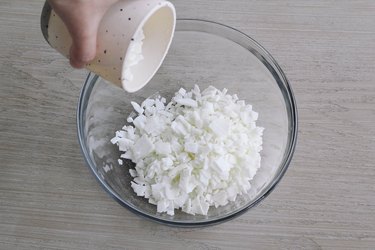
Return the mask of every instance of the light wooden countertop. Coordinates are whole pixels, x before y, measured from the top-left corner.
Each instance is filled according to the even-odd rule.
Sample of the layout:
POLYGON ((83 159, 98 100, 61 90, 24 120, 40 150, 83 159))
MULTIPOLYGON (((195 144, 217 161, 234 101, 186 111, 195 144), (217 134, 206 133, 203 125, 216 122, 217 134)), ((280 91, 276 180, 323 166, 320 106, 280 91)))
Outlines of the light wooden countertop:
POLYGON ((65 60, 45 42, 39 28, 39 17, 43 2, 39 0, 1 0, 0 5, 0 249, 226 249, 375 249, 375 0, 352 1, 296 0, 277 1, 233 0, 188 1, 174 0, 179 17, 200 18, 220 22, 244 31, 263 45, 276 59, 283 68, 293 87, 299 109, 299 135, 297 148, 289 170, 275 191, 257 207, 238 218, 226 223, 201 229, 183 229, 166 227, 143 219, 124 209, 103 191, 85 164, 77 142, 75 113, 78 96, 87 72, 71 69, 65 60))

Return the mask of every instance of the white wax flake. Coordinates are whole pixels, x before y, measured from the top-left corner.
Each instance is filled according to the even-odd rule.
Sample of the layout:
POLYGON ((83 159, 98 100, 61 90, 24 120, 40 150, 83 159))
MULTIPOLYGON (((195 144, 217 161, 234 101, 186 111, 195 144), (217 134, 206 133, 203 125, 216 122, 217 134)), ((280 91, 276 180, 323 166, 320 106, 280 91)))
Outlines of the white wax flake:
POLYGON ((140 105, 135 102, 132 101, 131 104, 133 107, 135 111, 136 111, 140 114, 141 114, 145 111, 144 110, 140 105))
POLYGON ((103 166, 103 170, 106 172, 108 172, 112 169, 110 165, 107 164, 103 166))
POLYGON ((198 103, 194 100, 189 98, 180 98, 182 99, 178 98, 180 99, 176 99, 176 102, 179 104, 186 106, 194 107, 194 108, 198 107, 198 103))
POLYGON ((213 131, 213 133, 220 137, 227 136, 230 131, 230 124, 229 120, 222 118, 218 118, 220 119, 215 119, 209 124, 209 128, 213 131))
POLYGON ((222 155, 221 157, 215 160, 214 162, 215 164, 218 168, 220 174, 225 174, 229 173, 230 169, 233 167, 231 163, 226 160, 222 155))
POLYGON ((155 144, 155 150, 157 154, 164 155, 168 155, 172 153, 171 147, 170 143, 164 143, 160 141, 156 143, 155 144))
POLYGON ((132 178, 133 177, 134 178, 138 176, 136 170, 132 169, 129 169, 129 172, 132 178))
POLYGON ((187 95, 186 94, 186 90, 183 88, 179 88, 181 89, 177 92, 183 96, 187 95))
POLYGON ((127 120, 128 123, 131 123, 135 120, 131 117, 128 117, 127 120))
POLYGON ((145 123, 147 119, 144 115, 140 115, 134 119, 133 123, 136 129, 141 130, 139 129, 144 129, 145 125, 145 123))
MULTIPOLYGON (((132 159, 133 157, 132 152, 130 151, 126 151, 123 155, 122 153, 120 157, 124 159, 132 159)), ((121 149, 120 150, 121 152, 121 149)))
POLYGON ((147 100, 143 101, 141 106, 142 108, 147 107, 151 107, 155 104, 155 100, 151 99, 145 99, 147 100))
POLYGON ((190 91, 181 88, 168 104, 164 97, 156 95, 145 100, 140 105, 132 101, 132 106, 136 112, 127 121, 134 126, 124 126, 111 141, 123 152, 120 157, 135 163, 135 169, 128 169, 133 180, 131 186, 136 194, 146 198, 152 204, 157 205, 157 211, 161 213, 165 212, 169 215, 174 215, 175 209, 180 209, 186 213, 207 215, 210 206, 225 206, 239 195, 247 193, 251 188, 250 182, 254 177, 260 167, 261 157, 263 128, 255 126, 259 114, 252 110, 252 106, 247 104, 236 95, 229 95, 227 89, 219 90, 211 86, 201 92, 197 85, 190 91))
POLYGON ((193 153, 197 153, 198 151, 198 144, 196 143, 185 143, 185 151, 188 152, 193 153))
POLYGON ((137 140, 131 150, 133 154, 136 159, 141 159, 146 156, 154 150, 154 145, 150 139, 146 136, 144 135, 139 139, 137 140))
POLYGON ((133 81, 134 77, 133 73, 131 69, 132 67, 136 65, 144 59, 142 52, 143 41, 145 37, 142 29, 139 29, 134 35, 130 42, 124 62, 123 71, 123 75, 124 79, 122 79, 126 82, 130 82, 133 81))

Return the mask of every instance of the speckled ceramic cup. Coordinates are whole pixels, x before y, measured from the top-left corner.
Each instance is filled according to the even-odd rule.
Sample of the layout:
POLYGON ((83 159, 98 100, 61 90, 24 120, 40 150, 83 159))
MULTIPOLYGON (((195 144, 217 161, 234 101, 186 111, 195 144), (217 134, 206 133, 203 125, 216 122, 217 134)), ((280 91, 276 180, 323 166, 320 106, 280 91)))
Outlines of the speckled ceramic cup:
MULTIPOLYGON (((174 6, 170 2, 162 0, 121 0, 111 6, 104 16, 99 27, 97 41, 97 54, 95 59, 85 66, 86 68, 112 83, 120 87, 129 92, 134 92, 140 89, 146 85, 157 71, 165 57, 171 43, 175 29, 176 17, 174 6), (144 59, 136 65, 132 66, 132 72, 135 78, 131 81, 125 81, 124 72, 124 64, 127 54, 128 49, 134 35, 139 29, 143 29, 145 37, 143 41, 142 52, 144 59)), ((69 53, 72 42, 71 36, 63 22, 50 6, 47 1, 42 11, 41 24, 42 32, 48 43, 65 57, 69 58, 69 53)))

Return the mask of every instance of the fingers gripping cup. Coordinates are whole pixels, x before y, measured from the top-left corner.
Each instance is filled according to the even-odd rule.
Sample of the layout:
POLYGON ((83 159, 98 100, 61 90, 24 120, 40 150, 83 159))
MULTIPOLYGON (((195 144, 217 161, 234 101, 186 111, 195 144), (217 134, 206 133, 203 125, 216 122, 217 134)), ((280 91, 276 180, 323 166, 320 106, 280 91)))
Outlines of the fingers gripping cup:
MULTIPOLYGON (((121 0, 111 6, 104 16, 99 26, 97 41, 97 53, 96 58, 86 65, 86 68, 112 83, 120 87, 129 92, 134 92, 145 86, 150 80, 159 68, 165 57, 170 46, 174 32, 176 20, 176 15, 174 7, 170 2, 161 0, 121 0)), ((47 2, 42 12, 41 25, 43 34, 48 43, 65 57, 69 58, 69 53, 72 43, 72 39, 65 25, 58 15, 50 7, 47 2)))

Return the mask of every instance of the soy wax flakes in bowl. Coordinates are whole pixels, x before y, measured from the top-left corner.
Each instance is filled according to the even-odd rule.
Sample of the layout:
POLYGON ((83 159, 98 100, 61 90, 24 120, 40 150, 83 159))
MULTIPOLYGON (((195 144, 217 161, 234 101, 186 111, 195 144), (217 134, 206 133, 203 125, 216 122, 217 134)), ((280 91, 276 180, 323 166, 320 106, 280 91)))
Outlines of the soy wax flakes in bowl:
POLYGON ((134 178, 131 185, 136 195, 147 198, 149 203, 156 205, 158 212, 165 212, 170 215, 174 215, 175 208, 192 215, 198 214, 207 215, 210 206, 218 207, 227 205, 231 201, 235 201, 237 195, 246 194, 251 187, 250 183, 260 166, 260 152, 262 148, 262 140, 263 128, 257 127, 255 123, 258 117, 257 113, 253 111, 251 105, 247 105, 235 95, 227 95, 227 89, 221 91, 211 86, 201 92, 197 84, 189 93, 183 87, 177 92, 170 102, 166 104, 165 98, 159 97, 146 99, 141 105, 131 101, 134 110, 138 113, 133 117, 129 117, 127 121, 133 123, 116 132, 116 136, 111 141, 124 153, 120 155, 121 159, 130 160, 136 164, 134 169, 129 169, 130 175, 134 178))

